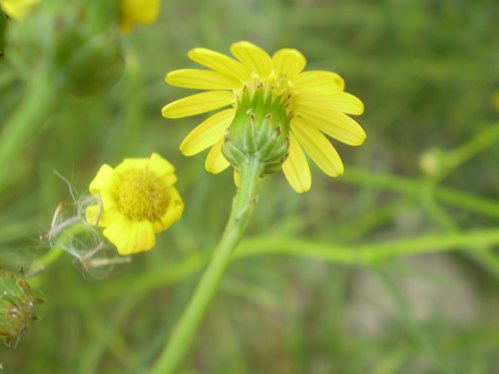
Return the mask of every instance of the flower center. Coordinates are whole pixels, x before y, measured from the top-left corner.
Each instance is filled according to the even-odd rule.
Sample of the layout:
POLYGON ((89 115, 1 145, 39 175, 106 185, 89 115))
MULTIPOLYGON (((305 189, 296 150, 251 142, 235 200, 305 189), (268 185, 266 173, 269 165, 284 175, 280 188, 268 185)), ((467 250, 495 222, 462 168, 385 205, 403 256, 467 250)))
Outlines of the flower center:
POLYGON ((121 174, 121 182, 118 188, 117 199, 117 203, 120 210, 125 216, 133 220, 148 220, 152 221, 157 220, 163 215, 168 205, 170 199, 168 191, 165 183, 149 170, 134 170, 121 174))

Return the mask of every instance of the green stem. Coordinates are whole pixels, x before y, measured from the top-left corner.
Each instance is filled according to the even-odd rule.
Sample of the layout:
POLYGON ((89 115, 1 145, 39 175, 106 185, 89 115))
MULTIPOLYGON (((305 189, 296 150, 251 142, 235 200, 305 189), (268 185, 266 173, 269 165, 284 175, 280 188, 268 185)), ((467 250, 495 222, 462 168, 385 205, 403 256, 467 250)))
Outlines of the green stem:
MULTIPOLYGON (((366 186, 367 187, 385 189, 419 197, 421 194, 421 190, 425 188, 427 184, 426 178, 406 177, 368 171, 349 166, 343 176, 337 181, 366 186)), ((488 198, 482 197, 455 189, 442 186, 435 186, 435 198, 438 200, 454 206, 499 219, 499 203, 495 200, 488 198)))
POLYGON ((63 253, 63 250, 59 248, 55 247, 55 248, 50 249, 38 260, 32 265, 30 269, 29 274, 33 274, 35 275, 44 270, 50 265, 55 262, 60 258, 63 253))
POLYGON ((240 174, 240 180, 238 189, 233 201, 232 208, 224 233, 212 256, 211 260, 185 310, 176 325, 169 341, 152 369, 151 374, 162 374, 175 373, 187 354, 192 344, 194 336, 221 281, 223 275, 231 258, 233 252, 240 240, 250 219, 255 203, 258 181, 264 167, 257 159, 250 159, 239 168, 240 174))
POLYGON ((34 79, 27 85, 25 96, 21 104, 13 115, 1 130, 0 135, 0 193, 13 184, 9 177, 13 171, 12 167, 20 151, 27 142, 35 136, 38 129, 48 117, 56 103, 60 90, 60 86, 51 73, 51 69, 41 69, 33 75, 34 79))

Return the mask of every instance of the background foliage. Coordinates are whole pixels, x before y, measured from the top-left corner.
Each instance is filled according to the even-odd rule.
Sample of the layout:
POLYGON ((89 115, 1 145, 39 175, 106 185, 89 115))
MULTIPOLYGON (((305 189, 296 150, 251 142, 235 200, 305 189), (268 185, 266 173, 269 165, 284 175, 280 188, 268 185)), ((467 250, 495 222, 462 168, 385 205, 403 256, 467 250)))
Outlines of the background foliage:
MULTIPOLYGON (((235 189, 229 171, 213 177, 203 170, 204 156, 184 158, 177 145, 201 117, 172 121, 161 117, 160 108, 188 91, 167 87, 162 78, 171 69, 192 66, 185 53, 199 45, 224 52, 233 41, 250 40, 270 51, 294 46, 307 56, 309 69, 333 70, 345 78, 348 90, 363 99, 367 110, 359 120, 368 134, 366 144, 357 149, 335 143, 346 165, 346 175, 332 180, 314 169, 312 191, 301 196, 292 191, 281 173, 264 179, 254 219, 200 332, 184 372, 231 373, 499 373, 499 256, 497 252, 499 211, 499 122, 499 37, 499 7, 494 0, 436 2, 428 0, 357 1, 309 0, 213 0, 208 2, 165 0, 160 21, 153 26, 139 27, 124 37, 127 67, 122 78, 105 96, 65 100, 11 166, 17 170, 16 186, 0 196, 0 264, 12 270, 26 268, 50 249, 39 236, 48 230, 57 203, 71 200, 67 185, 52 172, 56 170, 68 179, 81 197, 102 162, 116 165, 125 157, 147 157, 155 150, 175 163, 186 208, 183 219, 160 237, 155 251, 133 257, 133 263, 116 265, 111 271, 85 270, 67 254, 31 282, 46 303, 37 309, 41 320, 33 323, 14 348, 0 347, 0 361, 6 373, 145 373, 159 351, 192 290, 205 260, 220 237, 235 189)), ((23 97, 23 85, 10 65, 0 60, 0 123, 4 123, 23 97)))

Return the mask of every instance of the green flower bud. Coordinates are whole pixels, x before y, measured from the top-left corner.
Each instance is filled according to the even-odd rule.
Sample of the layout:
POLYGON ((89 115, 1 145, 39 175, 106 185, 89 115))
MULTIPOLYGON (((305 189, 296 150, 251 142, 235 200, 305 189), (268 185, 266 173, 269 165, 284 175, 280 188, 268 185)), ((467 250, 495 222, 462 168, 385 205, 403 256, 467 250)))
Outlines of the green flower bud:
POLYGON ((41 69, 51 76, 53 84, 59 84, 65 92, 80 96, 98 94, 110 88, 121 75, 124 64, 119 34, 116 26, 119 13, 118 1, 92 1, 74 0, 70 1, 44 0, 28 20, 10 24, 8 44, 9 58, 19 69, 20 73, 28 81, 41 69))
POLYGON ((290 118, 286 115, 286 109, 281 97, 273 95, 267 90, 262 87, 257 87, 254 91, 244 90, 238 104, 234 119, 225 135, 225 141, 222 151, 226 158, 236 169, 250 158, 257 158, 264 166, 263 174, 270 174, 278 171, 287 157, 289 145, 288 135, 290 118))
POLYGON ((34 309, 36 305, 43 303, 43 301, 35 297, 24 277, 20 274, 16 274, 0 268, 0 337, 3 337, 7 345, 9 345, 11 338, 18 336, 22 332, 26 330, 32 320, 35 320, 34 309))

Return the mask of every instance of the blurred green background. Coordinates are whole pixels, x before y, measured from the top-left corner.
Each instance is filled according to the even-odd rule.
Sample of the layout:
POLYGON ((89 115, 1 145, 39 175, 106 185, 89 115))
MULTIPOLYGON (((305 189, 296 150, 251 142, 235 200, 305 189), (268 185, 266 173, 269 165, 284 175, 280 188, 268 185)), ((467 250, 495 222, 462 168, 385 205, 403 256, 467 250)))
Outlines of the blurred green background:
MULTIPOLYGON (((265 178, 249 231, 200 330, 183 373, 499 373, 499 255, 497 251, 499 211, 499 67, 499 6, 496 0, 394 0, 390 1, 272 0, 163 1, 161 20, 151 26, 141 26, 123 37, 127 66, 123 76, 105 96, 65 100, 12 164, 17 171, 16 185, 0 196, 0 265, 11 270, 25 269, 49 250, 48 242, 37 238, 49 230, 54 210, 61 201, 72 201, 67 185, 52 171, 56 170, 70 181, 79 196, 83 196, 101 163, 116 165, 125 157, 146 157, 157 151, 177 166, 178 186, 187 206, 182 220, 160 236, 155 251, 134 256, 132 263, 88 271, 67 254, 31 281, 33 288, 46 302, 36 310, 39 317, 13 347, 0 346, 1 373, 147 373, 194 288, 206 259, 221 235, 235 189, 230 171, 214 176, 204 171, 204 155, 186 158, 177 149, 182 139, 204 116, 171 121, 160 117, 162 105, 193 92, 166 86, 163 76, 172 69, 196 66, 186 58, 189 49, 201 46, 228 53, 231 42, 248 39, 270 52, 285 47, 298 48, 308 59, 307 69, 333 70, 345 78, 347 91, 363 99, 367 111, 358 120, 369 136, 362 147, 354 148, 335 143, 346 165, 345 175, 331 180, 314 167, 312 191, 299 195, 290 188, 281 172, 265 178)), ((0 61, 0 124, 4 123, 22 99, 24 85, 7 61, 0 61)))

